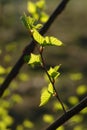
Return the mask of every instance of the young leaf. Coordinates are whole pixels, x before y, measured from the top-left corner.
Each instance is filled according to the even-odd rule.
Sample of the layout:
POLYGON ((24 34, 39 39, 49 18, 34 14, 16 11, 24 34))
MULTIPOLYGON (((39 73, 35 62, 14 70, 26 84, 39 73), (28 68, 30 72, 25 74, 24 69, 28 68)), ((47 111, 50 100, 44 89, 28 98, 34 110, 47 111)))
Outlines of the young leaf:
POLYGON ((35 19, 31 18, 33 17, 28 16, 27 17, 25 13, 21 18, 22 21, 26 28, 30 30, 33 28, 34 28, 35 19))
POLYGON ((61 46, 63 43, 59 40, 56 38, 52 36, 50 37, 46 36, 45 39, 44 43, 45 47, 47 45, 52 45, 53 47, 53 45, 57 46, 61 46))
POLYGON ((37 24, 35 27, 35 29, 40 29, 42 26, 42 24, 37 24))
POLYGON ((35 29, 33 29, 33 37, 35 41, 41 45, 43 45, 44 39, 44 37, 35 29))
POLYGON ((36 6, 39 8, 43 9, 45 6, 45 1, 43 0, 38 0, 40 1, 36 2, 36 6))
POLYGON ((21 18, 21 20, 26 28, 29 29, 30 29, 29 22, 27 19, 27 17, 25 13, 24 14, 21 18))
POLYGON ((43 23, 44 23, 48 20, 49 16, 44 12, 41 13, 40 21, 43 23))
POLYGON ((35 65, 36 64, 40 64, 41 63, 41 59, 39 54, 37 55, 31 53, 30 58, 28 62, 28 64, 35 65))
POLYGON ((50 67, 50 69, 48 71, 49 75, 54 79, 56 79, 60 74, 58 71, 58 70, 60 66, 61 65, 57 66, 53 67, 55 68, 50 67))
POLYGON ((41 93, 41 98, 40 105, 38 106, 43 106, 44 105, 48 102, 52 95, 47 89, 48 88, 44 88, 41 93))
POLYGON ((31 2, 28 2, 27 8, 30 14, 31 13, 32 14, 36 12, 36 4, 35 3, 30 1, 31 2))
POLYGON ((54 89, 51 83, 49 83, 48 88, 48 93, 49 91, 52 95, 54 93, 54 89))

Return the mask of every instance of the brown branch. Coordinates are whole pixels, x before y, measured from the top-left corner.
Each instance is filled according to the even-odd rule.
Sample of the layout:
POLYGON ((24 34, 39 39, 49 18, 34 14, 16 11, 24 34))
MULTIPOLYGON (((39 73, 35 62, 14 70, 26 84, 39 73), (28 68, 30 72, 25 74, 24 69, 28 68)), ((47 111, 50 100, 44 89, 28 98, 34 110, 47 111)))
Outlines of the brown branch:
POLYGON ((87 96, 81 101, 80 102, 80 103, 75 106, 68 111, 59 118, 49 126, 46 130, 55 130, 62 125, 71 118, 75 115, 77 114, 86 107, 87 107, 87 96))
MULTIPOLYGON (((9 73, 4 81, 0 87, 0 98, 2 96, 4 92, 8 87, 12 80, 16 77, 19 72, 19 71, 24 64, 24 57, 27 53, 29 56, 30 53, 34 51, 35 45, 34 41, 33 41, 28 45, 27 45, 24 52, 19 59, 12 69, 10 73, 9 73)), ((52 14, 49 19, 45 24, 41 30, 40 31, 40 32, 42 35, 45 34, 45 33, 49 28, 57 16, 59 16, 59 14, 63 11, 69 0, 62 0, 62 1, 58 6, 54 12, 52 14)))

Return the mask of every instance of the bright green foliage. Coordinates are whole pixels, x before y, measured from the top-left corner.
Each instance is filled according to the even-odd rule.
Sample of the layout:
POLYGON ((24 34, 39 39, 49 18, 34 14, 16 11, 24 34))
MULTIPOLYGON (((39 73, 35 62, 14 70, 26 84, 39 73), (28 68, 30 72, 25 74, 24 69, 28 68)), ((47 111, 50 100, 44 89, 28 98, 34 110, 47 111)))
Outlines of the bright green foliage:
POLYGON ((32 65, 36 65, 41 64, 41 58, 39 54, 36 55, 31 53, 30 58, 28 62, 28 64, 32 65))
POLYGON ((30 30, 34 27, 34 24, 35 20, 29 16, 25 16, 27 15, 25 13, 21 18, 22 21, 26 28, 30 30))
POLYGON ((50 100, 51 96, 54 96, 52 95, 56 92, 55 91, 53 87, 52 83, 49 83, 48 87, 47 88, 43 88, 41 93, 41 97, 40 106, 44 105, 50 100))
POLYGON ((44 44, 54 46, 54 45, 57 46, 61 46, 63 43, 59 40, 56 38, 52 36, 50 37, 46 36, 45 39, 44 44))
POLYGON ((52 123, 54 120, 53 116, 48 114, 44 114, 46 115, 43 115, 43 121, 47 123, 52 123))
POLYGON ((33 36, 34 40, 42 46, 51 46, 49 45, 54 46, 52 45, 57 46, 61 46, 63 43, 61 41, 54 37, 53 36, 49 37, 48 36, 44 37, 35 29, 33 29, 33 36))
POLYGON ((33 2, 29 1, 27 5, 27 10, 28 8, 29 13, 34 14, 36 13, 36 6, 33 2))
POLYGON ((50 83, 49 82, 48 89, 48 93, 49 91, 52 95, 54 93, 54 89, 52 84, 50 83))
POLYGON ((48 15, 44 12, 45 6, 45 0, 40 0, 36 2, 37 3, 30 1, 28 2, 27 7, 28 12, 32 15, 31 16, 37 20, 38 20, 44 23, 48 20, 48 15))
POLYGON ((48 72, 51 78, 56 79, 60 74, 58 71, 58 70, 60 66, 61 65, 57 66, 53 67, 55 68, 50 67, 50 70, 49 68, 48 72))
POLYGON ((40 105, 38 106, 43 106, 44 105, 48 102, 52 95, 48 90, 47 88, 43 88, 41 94, 41 98, 40 105))
POLYGON ((36 24, 36 23, 35 19, 29 16, 27 16, 24 12, 24 14, 21 18, 22 21, 26 28, 30 31, 33 31, 31 30, 35 28, 36 29, 40 29, 42 26, 42 24, 36 24))
POLYGON ((35 29, 33 29, 33 37, 35 41, 41 45, 43 45, 44 41, 44 37, 35 29))

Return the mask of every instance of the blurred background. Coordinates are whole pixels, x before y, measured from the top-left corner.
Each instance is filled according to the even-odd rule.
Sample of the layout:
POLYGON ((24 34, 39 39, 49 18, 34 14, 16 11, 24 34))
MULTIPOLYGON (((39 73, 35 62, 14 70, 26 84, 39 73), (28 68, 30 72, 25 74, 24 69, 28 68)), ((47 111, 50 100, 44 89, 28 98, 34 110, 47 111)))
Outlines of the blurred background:
MULTIPOLYGON (((61 47, 49 47, 45 48, 44 52, 44 56, 46 59, 46 63, 47 67, 62 64, 59 70, 61 74, 56 83, 56 87, 59 94, 67 110, 72 107, 76 104, 87 95, 87 27, 86 29, 87 23, 87 1, 77 0, 70 0, 66 8, 56 20, 55 20, 50 28, 45 35, 49 35, 54 36, 60 39, 65 45, 61 47)), ((48 84, 47 83, 44 77, 44 73, 42 69, 38 67, 32 68, 26 64, 21 68, 19 73, 15 79, 11 83, 9 87, 6 91, 2 99, 0 99, 0 130, 43 130, 57 118, 64 113, 58 101, 54 97, 50 100, 48 104, 42 107, 39 107, 41 89, 48 84)), ((27 31, 23 25, 20 19, 24 12, 28 13, 27 7, 29 0, 0 0, 0 85, 2 83, 23 52, 24 48, 30 43, 31 39, 27 31)), ((57 130, 87 130, 87 108, 75 116, 57 130)), ((61 1, 62 0, 46 0, 46 5, 45 12, 50 16, 54 10, 61 1)), ((32 0, 32 2, 36 2, 39 0, 32 0)))

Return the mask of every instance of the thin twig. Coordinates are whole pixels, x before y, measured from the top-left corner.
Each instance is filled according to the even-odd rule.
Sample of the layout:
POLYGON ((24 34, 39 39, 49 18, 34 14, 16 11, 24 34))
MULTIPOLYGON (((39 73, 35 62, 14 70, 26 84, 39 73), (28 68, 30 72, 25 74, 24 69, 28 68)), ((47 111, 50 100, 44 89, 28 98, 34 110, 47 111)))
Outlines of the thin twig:
POLYGON ((60 103, 65 114, 66 112, 66 111, 61 99, 56 89, 54 84, 55 82, 50 76, 48 72, 44 61, 43 54, 43 47, 41 47, 39 53, 40 51, 40 54, 42 62, 42 66, 49 79, 49 80, 51 83, 55 92, 55 96, 60 103))
POLYGON ((66 122, 75 115, 77 114, 82 110, 87 107, 87 95, 83 100, 78 103, 80 104, 78 104, 72 108, 68 111, 55 121, 49 126, 47 126, 49 127, 44 130, 55 130, 65 123, 66 122))

